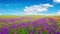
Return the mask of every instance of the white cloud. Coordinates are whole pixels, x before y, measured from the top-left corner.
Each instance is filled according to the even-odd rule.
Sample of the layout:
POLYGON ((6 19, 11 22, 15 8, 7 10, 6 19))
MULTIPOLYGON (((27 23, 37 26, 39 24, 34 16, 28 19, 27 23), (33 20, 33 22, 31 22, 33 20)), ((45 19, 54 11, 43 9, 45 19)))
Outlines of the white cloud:
POLYGON ((29 7, 25 7, 24 11, 26 15, 27 14, 36 14, 38 12, 43 12, 47 11, 49 7, 53 7, 53 5, 50 5, 48 2, 47 4, 43 4, 35 5, 29 7))
POLYGON ((60 10, 59 9, 56 13, 56 14, 60 14, 60 10))
POLYGON ((57 12, 57 14, 60 14, 60 12, 57 12))
MULTIPOLYGON (((53 7, 53 5, 50 5, 48 2, 47 4, 43 4, 35 5, 27 7, 25 7, 23 11, 17 10, 10 10, 10 9, 8 10, 0 10, 7 15, 45 15, 41 13, 47 11, 49 7, 53 7), (38 14, 39 11, 41 14, 38 14), (6 12, 7 11, 7 14, 6 12)), ((7 4, 6 6, 8 6, 7 4)), ((2 15, 1 13, 0 15, 2 15)))
POLYGON ((53 0, 53 2, 60 3, 60 0, 53 0))
POLYGON ((53 5, 51 5, 48 3, 46 4, 41 4, 42 6, 49 7, 53 7, 53 5))

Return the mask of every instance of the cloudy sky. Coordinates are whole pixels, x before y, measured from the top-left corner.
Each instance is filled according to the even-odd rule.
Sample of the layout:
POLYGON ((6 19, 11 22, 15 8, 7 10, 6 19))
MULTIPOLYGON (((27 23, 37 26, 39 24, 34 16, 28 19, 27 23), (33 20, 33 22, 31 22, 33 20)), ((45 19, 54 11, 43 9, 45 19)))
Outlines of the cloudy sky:
POLYGON ((37 15, 50 14, 60 14, 60 0, 0 0, 0 15, 37 15))

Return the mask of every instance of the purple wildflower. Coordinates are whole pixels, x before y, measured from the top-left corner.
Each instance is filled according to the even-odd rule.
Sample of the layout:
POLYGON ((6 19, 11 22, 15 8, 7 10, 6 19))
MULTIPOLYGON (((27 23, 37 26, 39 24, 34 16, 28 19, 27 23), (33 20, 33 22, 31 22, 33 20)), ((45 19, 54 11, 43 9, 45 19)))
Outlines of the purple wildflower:
POLYGON ((15 23, 16 21, 16 19, 14 18, 10 18, 9 20, 10 22, 15 23))
POLYGON ((2 32, 0 33, 4 34, 8 34, 7 28, 5 26, 2 28, 2 32))

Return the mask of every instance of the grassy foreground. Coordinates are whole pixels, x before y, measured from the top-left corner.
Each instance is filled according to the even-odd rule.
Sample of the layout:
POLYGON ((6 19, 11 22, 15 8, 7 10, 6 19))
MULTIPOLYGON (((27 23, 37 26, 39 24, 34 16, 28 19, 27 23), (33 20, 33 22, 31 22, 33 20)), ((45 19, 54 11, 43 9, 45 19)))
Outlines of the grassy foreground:
POLYGON ((60 34, 60 16, 41 16, 37 15, 39 16, 0 16, 0 34, 60 34))

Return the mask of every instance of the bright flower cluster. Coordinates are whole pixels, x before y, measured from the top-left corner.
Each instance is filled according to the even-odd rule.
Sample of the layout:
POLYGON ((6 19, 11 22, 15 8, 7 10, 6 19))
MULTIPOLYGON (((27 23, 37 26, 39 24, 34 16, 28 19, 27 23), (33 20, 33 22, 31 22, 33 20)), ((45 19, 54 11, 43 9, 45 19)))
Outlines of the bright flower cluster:
POLYGON ((10 18, 8 19, 4 18, 0 18, 0 34, 60 34, 60 19, 58 19, 47 17, 49 18, 39 18, 35 20, 34 21, 32 17, 32 19, 26 18, 27 19, 21 18, 10 18))

